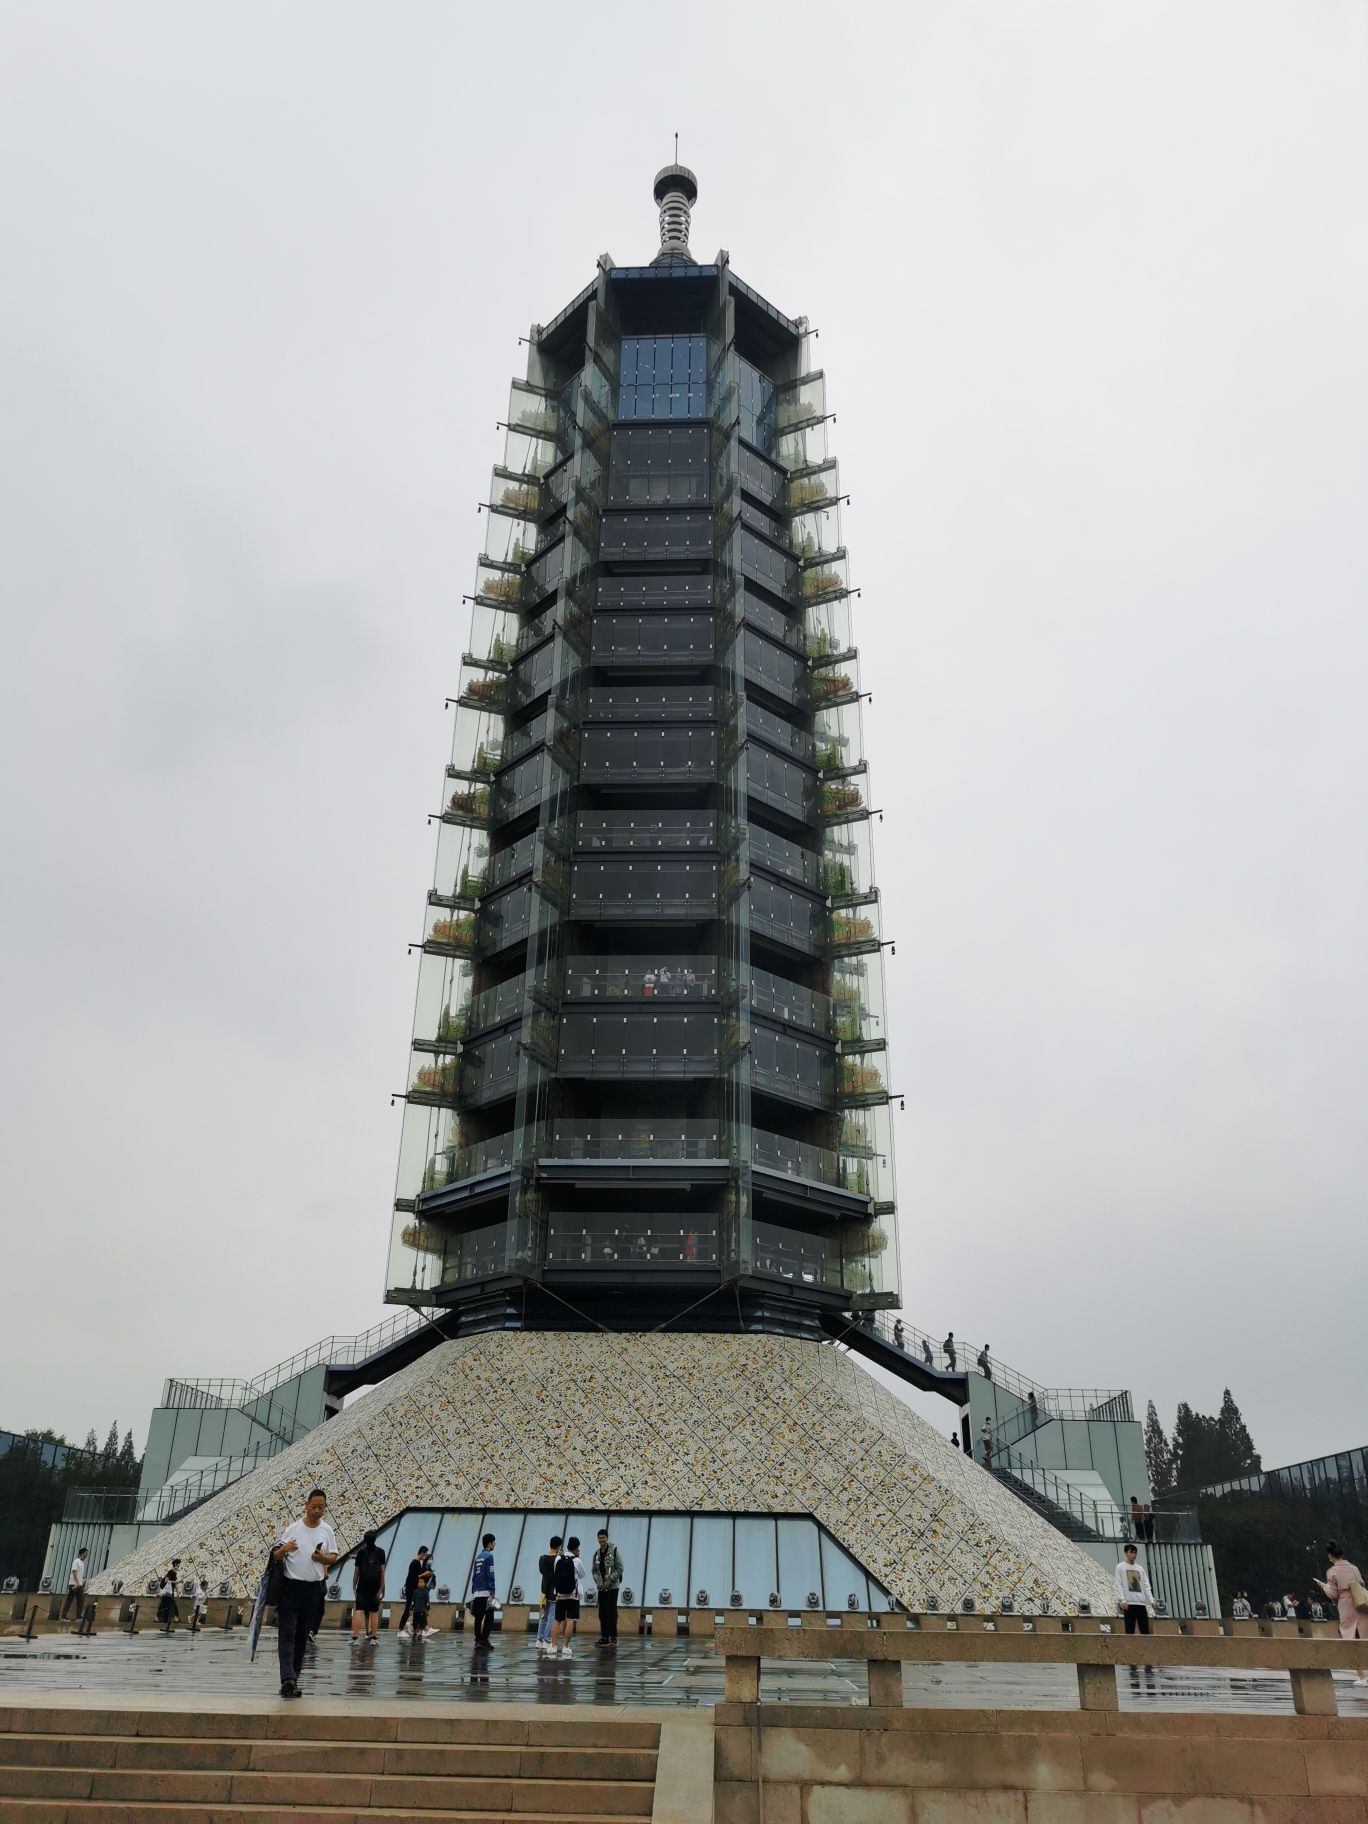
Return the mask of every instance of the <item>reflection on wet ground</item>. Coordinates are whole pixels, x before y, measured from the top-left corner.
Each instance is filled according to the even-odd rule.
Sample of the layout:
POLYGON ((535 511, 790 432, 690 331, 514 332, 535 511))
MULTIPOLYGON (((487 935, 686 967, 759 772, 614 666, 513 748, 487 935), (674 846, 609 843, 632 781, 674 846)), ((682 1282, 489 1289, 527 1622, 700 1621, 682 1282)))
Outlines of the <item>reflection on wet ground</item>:
MULTIPOLYGON (((462 1634, 446 1633, 412 1646, 390 1635, 354 1651, 347 1635, 323 1634, 310 1654, 302 1682, 306 1695, 425 1701, 711 1705, 722 1698, 723 1668, 704 1639, 627 1639, 612 1653, 601 1653, 589 1637, 570 1662, 542 1660, 532 1640, 497 1638, 491 1652, 479 1654, 462 1634)), ((274 1633, 264 1633, 255 1664, 250 1661, 245 1631, 125 1635, 111 1630, 87 1640, 63 1635, 0 1642, 0 1700, 47 1691, 84 1691, 155 1700, 158 1693, 271 1696, 277 1688, 274 1633)), ((1030 1666, 909 1664, 904 1672, 906 1702, 917 1707, 1068 1709, 1077 1706, 1077 1682, 1070 1666, 1030 1666)), ((1292 1714, 1291 1690, 1286 1674, 1157 1668, 1119 1671, 1121 1708, 1292 1714)), ((766 1662, 762 1669, 762 1701, 849 1704, 865 1702, 865 1674, 860 1664, 835 1658, 821 1662, 766 1662)), ((1368 1717, 1368 1690, 1336 1678, 1341 1713, 1368 1717)))

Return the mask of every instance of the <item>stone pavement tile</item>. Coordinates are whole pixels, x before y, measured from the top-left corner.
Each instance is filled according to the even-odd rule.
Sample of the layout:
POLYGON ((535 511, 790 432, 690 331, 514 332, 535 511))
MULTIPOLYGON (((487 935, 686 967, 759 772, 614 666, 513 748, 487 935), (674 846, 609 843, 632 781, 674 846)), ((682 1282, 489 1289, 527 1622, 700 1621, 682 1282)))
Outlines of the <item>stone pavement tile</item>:
POLYGON ((1159 1794, 1239 1796, 1304 1796, 1308 1790, 1303 1744, 1295 1740, 1283 1744, 1246 1740, 1123 1739, 1111 1736, 1085 1737, 1082 1744, 1085 1784, 1088 1790, 1159 1794))
POLYGON ((1357 1742, 1341 1740, 1307 1743, 1304 1750, 1310 1793, 1368 1798, 1368 1731, 1364 1731, 1357 1742))
POLYGON ((1023 1734, 995 1736, 908 1734, 887 1732, 863 1737, 863 1778, 869 1784, 957 1790, 1011 1789, 1080 1792, 1084 1789, 1083 1762, 1078 1740, 1062 1737, 1039 1737, 1023 1734))
MULTIPOLYGON (((860 1791, 841 1786, 816 1786, 803 1793, 802 1824, 914 1824, 913 1794, 890 1791, 860 1791)), ((932 1819, 931 1824, 960 1824, 960 1814, 945 1813, 932 1819)), ((1011 1814, 1003 1814, 1001 1824, 1024 1824, 1024 1810, 1011 1814)))
POLYGON ((1025 1800, 1023 1794, 998 1791, 925 1791, 907 1795, 913 1802, 913 1824, 1026 1824, 1025 1800))
POLYGON ((1361 1800, 1328 1797, 1266 1798, 1203 1796, 1181 1797, 1165 1796, 1140 1800, 1139 1824, 1364 1824, 1366 1814, 1361 1800))
POLYGON ((1027 1824, 1138 1824, 1138 1800, 1135 1795, 1123 1794, 1034 1792, 1026 1794, 1027 1824))

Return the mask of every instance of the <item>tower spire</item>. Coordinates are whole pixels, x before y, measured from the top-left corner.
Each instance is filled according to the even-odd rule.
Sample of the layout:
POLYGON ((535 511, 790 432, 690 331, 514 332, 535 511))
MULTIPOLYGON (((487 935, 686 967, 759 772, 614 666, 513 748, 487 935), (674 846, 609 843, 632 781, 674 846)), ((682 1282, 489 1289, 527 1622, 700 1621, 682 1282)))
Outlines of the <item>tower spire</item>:
POLYGON ((654 181, 653 194, 659 209, 661 251, 653 263, 696 264, 689 248, 691 208, 698 195, 698 183, 692 171, 676 162, 658 172, 654 181))

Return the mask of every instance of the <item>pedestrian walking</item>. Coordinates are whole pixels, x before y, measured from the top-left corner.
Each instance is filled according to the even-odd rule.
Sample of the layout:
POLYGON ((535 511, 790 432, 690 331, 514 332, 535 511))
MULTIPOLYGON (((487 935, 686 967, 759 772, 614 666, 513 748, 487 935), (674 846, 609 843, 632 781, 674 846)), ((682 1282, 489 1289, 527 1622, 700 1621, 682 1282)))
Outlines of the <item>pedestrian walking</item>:
POLYGON ((1142 1505, 1137 1497, 1132 1494, 1129 1498, 1131 1536, 1138 1541, 1144 1538, 1144 1514, 1142 1505))
POLYGON ((983 1422, 981 1438, 981 1456, 984 1467, 991 1469, 994 1450, 994 1443, 990 1419, 986 1415, 983 1422))
POLYGON ((957 1365, 956 1346, 953 1331, 949 1331, 942 1347, 950 1370, 955 1372, 957 1365))
POLYGON ((180 1620, 177 1596, 179 1585, 179 1568, 181 1560, 177 1557, 171 1561, 161 1581, 157 1614, 158 1623, 168 1629, 180 1620))
POLYGON ((924 1363, 929 1366, 934 1366, 934 1358, 929 1339, 923 1337, 921 1343, 921 1350, 924 1363))
POLYGON ((1126 1542, 1123 1560, 1116 1565, 1114 1575, 1114 1590, 1119 1609, 1124 1615, 1125 1633, 1130 1634, 1137 1631, 1148 1636, 1150 1631, 1149 1620, 1155 1601, 1146 1568, 1138 1562, 1138 1548, 1134 1542, 1126 1542))
POLYGON ((87 1562, 88 1546, 82 1545, 77 1551, 70 1568, 68 1585, 60 1616, 61 1621, 67 1620, 68 1611, 74 1603, 77 1622, 81 1621, 84 1613, 87 1576, 87 1562))
POLYGON ((204 1576, 200 1575, 194 1582, 191 1621, 192 1631, 197 1631, 203 1627, 208 1603, 208 1587, 204 1576))
POLYGON ((397 1632, 403 1634, 411 1616, 413 1593, 417 1588, 425 1570, 430 1555, 430 1548, 423 1544, 410 1562, 406 1573, 403 1589, 405 1601, 397 1632))
POLYGON ((616 1647, 618 1635, 618 1610, 619 1592, 625 1574, 620 1550, 610 1540, 607 1528, 598 1530, 597 1547, 592 1560, 592 1580, 598 1592, 598 1615, 600 1630, 599 1648, 616 1647))
POLYGON ((419 1642, 435 1636, 437 1630, 429 1624, 430 1604, 435 1583, 435 1572, 429 1559, 425 1564, 413 1592, 411 1607, 410 1639, 414 1642, 419 1642))
MULTIPOLYGON (((1368 1593, 1358 1567, 1347 1558, 1337 1540, 1329 1540, 1325 1548, 1330 1562, 1326 1579, 1313 1580, 1321 1591, 1337 1604, 1340 1633, 1343 1639, 1368 1639, 1368 1593)), ((1368 1685, 1368 1673, 1361 1667, 1357 1685, 1368 1685)))
POLYGON ((353 1563, 353 1607, 351 1632, 353 1647, 359 1646, 363 1637, 372 1642, 376 1639, 379 1625, 380 1607, 384 1597, 387 1556, 378 1544, 376 1531, 372 1529, 364 1533, 353 1563))
POLYGON ((285 1698, 299 1697, 298 1682, 309 1637, 310 1624, 316 1611, 318 1588, 339 1556, 335 1531, 324 1518, 327 1497, 321 1488, 311 1490, 301 1517, 283 1530, 271 1556, 282 1568, 277 1617, 280 1695, 285 1698))
POLYGON ((556 1558, 553 1570, 553 1583, 555 1595, 555 1621, 552 1637, 552 1654, 564 1660, 573 1658, 572 1641, 580 1611, 579 1595, 580 1582, 577 1565, 578 1540, 571 1538, 556 1558))
POLYGON ((977 1358, 977 1364, 980 1371, 988 1381, 992 1381, 992 1370, 990 1356, 990 1346, 985 1344, 977 1358))
POLYGON ((475 1626, 473 1643, 476 1648, 488 1649, 492 1644, 491 1635, 495 1605, 496 1587, 495 1565, 493 1551, 496 1540, 494 1533, 485 1533, 482 1538, 481 1549, 475 1554, 470 1583, 470 1607, 475 1626))
POLYGON ((905 1327, 902 1319, 897 1319, 893 1327, 893 1343, 900 1350, 905 1349, 905 1327))
POLYGON ((1031 1429, 1035 1429, 1039 1422, 1038 1405, 1036 1392, 1032 1389, 1028 1391, 1027 1400, 1031 1429))
POLYGON ((553 1639, 555 1616, 555 1602, 554 1567, 563 1543, 562 1535, 553 1535, 550 1539, 548 1552, 541 1555, 538 1562, 541 1592, 541 1605, 537 1635, 537 1652, 545 1657, 554 1656, 555 1650, 553 1639))
POLYGON ((1147 1543, 1152 1543, 1155 1538, 1155 1518, 1149 1502, 1144 1502, 1142 1506, 1142 1515, 1143 1537, 1147 1543))

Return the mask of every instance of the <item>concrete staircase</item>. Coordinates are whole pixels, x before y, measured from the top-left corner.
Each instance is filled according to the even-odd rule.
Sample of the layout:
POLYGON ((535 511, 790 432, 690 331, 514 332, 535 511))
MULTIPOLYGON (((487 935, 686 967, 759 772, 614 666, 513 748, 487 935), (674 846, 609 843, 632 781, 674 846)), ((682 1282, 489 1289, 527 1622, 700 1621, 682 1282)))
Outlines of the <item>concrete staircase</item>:
POLYGON ((151 1709, 103 1707, 93 1698, 88 1705, 0 1704, 0 1820, 5 1824, 227 1824, 362 1824, 362 1820, 410 1819, 422 1824, 597 1824, 652 1816, 662 1721, 640 1712, 550 1709, 504 1705, 254 1703, 251 1709, 151 1709))

